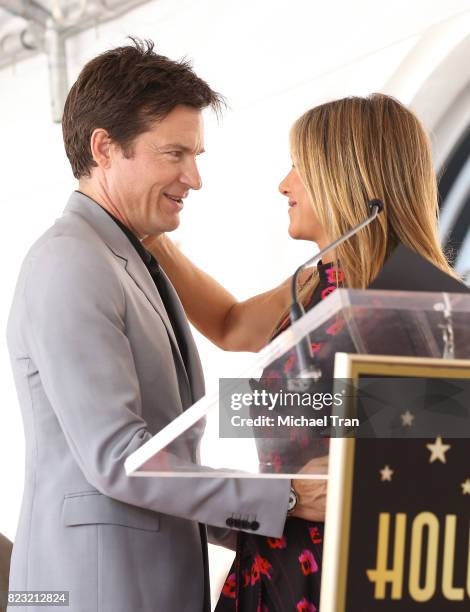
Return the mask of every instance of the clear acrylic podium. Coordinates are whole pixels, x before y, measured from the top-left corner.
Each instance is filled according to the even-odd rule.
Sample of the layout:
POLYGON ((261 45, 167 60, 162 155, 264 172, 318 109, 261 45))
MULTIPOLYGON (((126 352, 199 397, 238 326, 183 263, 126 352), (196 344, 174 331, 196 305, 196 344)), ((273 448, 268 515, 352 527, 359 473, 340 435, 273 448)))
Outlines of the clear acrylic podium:
MULTIPOLYGON (((287 434, 271 436, 264 427, 263 435, 250 435, 245 425, 242 435, 235 429, 221 426, 231 422, 227 410, 241 417, 242 411, 233 408, 233 398, 264 388, 266 374, 295 351, 296 345, 305 337, 314 348, 318 339, 322 338, 321 349, 313 354, 313 376, 301 377, 295 371, 284 374, 281 382, 286 388, 313 394, 322 381, 333 380, 336 353, 390 356, 413 356, 440 359, 470 359, 470 293, 441 293, 338 289, 329 296, 247 362, 246 367, 236 379, 224 380, 223 384, 210 386, 208 394, 173 421, 127 459, 125 465, 128 476, 153 477, 174 477, 178 476, 236 478, 329 478, 324 469, 315 459, 328 453, 328 445, 320 429, 300 442, 297 428, 291 428, 287 434), (322 376, 316 381, 315 373, 322 376)), ((248 418, 253 417, 253 408, 247 408, 243 414, 248 418)), ((348 378, 348 373, 341 374, 336 367, 335 378, 348 378)))

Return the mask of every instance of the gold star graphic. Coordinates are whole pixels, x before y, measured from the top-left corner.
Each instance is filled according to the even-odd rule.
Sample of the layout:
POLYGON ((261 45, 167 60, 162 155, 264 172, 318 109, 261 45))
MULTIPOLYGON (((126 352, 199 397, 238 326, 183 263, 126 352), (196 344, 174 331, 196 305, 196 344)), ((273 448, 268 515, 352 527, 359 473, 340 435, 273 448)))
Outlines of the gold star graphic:
POLYGON ((405 413, 401 414, 402 424, 402 426, 412 426, 413 421, 415 417, 414 416, 408 409, 405 413))
POLYGON ((442 463, 446 463, 446 458, 445 454, 452 446, 443 443, 441 437, 437 437, 434 444, 427 444, 426 447, 431 451, 431 455, 428 461, 431 463, 437 460, 441 461, 442 463))
POLYGON ((462 490, 462 494, 465 495, 469 494, 470 496, 470 478, 465 481, 465 482, 461 484, 462 490))
POLYGON ((380 469, 381 477, 381 481, 391 481, 392 479, 392 475, 394 474, 394 470, 391 470, 389 466, 387 464, 381 471, 380 469))

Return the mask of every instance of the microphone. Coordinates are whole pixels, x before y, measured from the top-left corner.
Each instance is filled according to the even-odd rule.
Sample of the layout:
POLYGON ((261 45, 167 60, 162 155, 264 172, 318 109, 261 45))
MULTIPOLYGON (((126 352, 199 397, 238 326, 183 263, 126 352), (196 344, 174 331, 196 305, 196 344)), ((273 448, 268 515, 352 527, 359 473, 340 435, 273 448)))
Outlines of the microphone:
MULTIPOLYGON (((292 324, 306 314, 302 304, 298 302, 297 293, 297 279, 300 272, 306 267, 316 263, 327 253, 346 241, 372 222, 384 208, 383 202, 378 199, 373 199, 368 202, 368 206, 370 213, 366 219, 354 227, 345 234, 327 246, 314 256, 298 267, 293 276, 291 283, 291 289, 292 303, 290 307, 290 319, 292 324)), ((300 378, 311 378, 318 380, 321 376, 321 371, 312 364, 313 358, 309 334, 296 345, 300 374, 300 378)))

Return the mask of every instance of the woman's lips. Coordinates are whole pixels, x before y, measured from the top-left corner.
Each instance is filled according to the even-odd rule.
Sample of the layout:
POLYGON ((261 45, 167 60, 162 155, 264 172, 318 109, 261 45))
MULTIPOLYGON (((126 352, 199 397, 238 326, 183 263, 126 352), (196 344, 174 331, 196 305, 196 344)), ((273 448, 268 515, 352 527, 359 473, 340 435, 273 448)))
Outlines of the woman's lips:
POLYGON ((289 199, 288 204, 291 209, 293 207, 298 203, 294 201, 290 201, 289 199))

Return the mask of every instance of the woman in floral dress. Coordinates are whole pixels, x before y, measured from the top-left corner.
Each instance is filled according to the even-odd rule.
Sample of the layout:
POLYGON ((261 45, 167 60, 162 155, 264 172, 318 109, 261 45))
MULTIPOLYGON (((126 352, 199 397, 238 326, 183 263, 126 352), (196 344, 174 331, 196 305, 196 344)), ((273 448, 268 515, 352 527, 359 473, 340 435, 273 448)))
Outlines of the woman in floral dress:
MULTIPOLYGON (((436 180, 428 137, 416 116, 394 98, 379 93, 366 97, 350 97, 320 105, 306 112, 292 126, 290 143, 293 167, 278 187, 289 203, 289 234, 292 238, 312 241, 321 249, 368 216, 368 202, 376 197, 384 202, 384 211, 374 222, 326 256, 314 272, 300 277, 299 297, 307 310, 340 286, 365 289, 376 278, 393 249, 401 242, 447 273, 456 276, 441 249, 437 229, 438 204, 436 180)), ((236 557, 223 588, 216 612, 316 612, 319 608, 323 534, 324 506, 320 502, 317 522, 287 517, 283 537, 276 539, 239 531, 236 557)), ((178 292, 189 319, 208 338, 225 350, 258 351, 289 324, 290 278, 272 290, 240 302, 211 277, 186 258, 166 236, 146 238, 144 244, 157 258, 178 292)), ((332 362, 334 345, 330 340, 341 330, 341 320, 312 337, 312 350, 319 356, 323 352, 332 362)), ((273 380, 297 375, 295 350, 266 369, 262 377, 273 380)), ((320 440, 308 440, 307 457, 320 457, 327 453, 327 442, 320 440)), ((261 456, 273 449, 258 443, 259 458, 280 471, 285 457, 261 456)))
MULTIPOLYGON (((224 585, 216 612, 261 611, 265 612, 278 611, 315 612, 318 608, 320 588, 324 523, 288 517, 282 538, 267 538, 240 532, 237 541, 237 552, 235 561, 224 585)), ((297 369, 297 355, 294 347, 286 355, 272 363, 262 374, 263 386, 275 391, 290 376, 294 376, 297 369)), ((324 264, 320 262, 317 267, 319 283, 305 307, 307 311, 332 292, 343 280, 342 272, 331 263, 324 264)), ((273 465, 273 472, 290 471, 282 468, 286 458, 276 451, 276 439, 267 441, 261 438, 258 442, 259 457, 262 464, 273 465)), ((313 354, 320 354, 325 342, 340 330, 341 326, 333 324, 321 330, 312 346, 313 354)), ((328 439, 311 440, 307 435, 306 441, 309 445, 305 462, 313 456, 324 456, 328 448, 328 439)), ((280 324, 276 336, 287 328, 290 323, 288 318, 280 324)))

